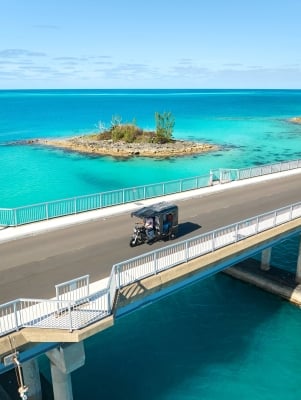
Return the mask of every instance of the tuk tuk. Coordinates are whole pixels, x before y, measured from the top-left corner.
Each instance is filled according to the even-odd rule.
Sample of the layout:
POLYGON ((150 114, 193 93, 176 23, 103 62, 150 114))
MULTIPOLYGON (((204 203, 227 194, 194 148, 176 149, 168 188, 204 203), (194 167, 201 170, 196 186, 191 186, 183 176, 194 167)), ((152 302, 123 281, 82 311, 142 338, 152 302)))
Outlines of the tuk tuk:
POLYGON ((135 224, 130 242, 130 246, 133 247, 145 243, 151 244, 156 241, 163 240, 174 239, 178 231, 178 207, 174 204, 166 202, 162 202, 141 208, 131 213, 131 216, 138 219, 135 224))

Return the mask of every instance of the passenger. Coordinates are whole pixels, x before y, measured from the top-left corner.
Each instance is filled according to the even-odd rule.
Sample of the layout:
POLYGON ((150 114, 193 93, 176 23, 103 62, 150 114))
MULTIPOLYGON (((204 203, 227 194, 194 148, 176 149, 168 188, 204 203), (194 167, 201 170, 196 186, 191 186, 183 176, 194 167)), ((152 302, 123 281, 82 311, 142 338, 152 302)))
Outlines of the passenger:
POLYGON ((152 241, 154 238, 154 223, 153 218, 149 217, 145 219, 145 223, 144 225, 146 229, 146 233, 148 240, 148 242, 152 241))
POLYGON ((170 230, 172 226, 173 216, 171 213, 169 214, 168 214, 163 224, 163 230, 166 235, 170 230))

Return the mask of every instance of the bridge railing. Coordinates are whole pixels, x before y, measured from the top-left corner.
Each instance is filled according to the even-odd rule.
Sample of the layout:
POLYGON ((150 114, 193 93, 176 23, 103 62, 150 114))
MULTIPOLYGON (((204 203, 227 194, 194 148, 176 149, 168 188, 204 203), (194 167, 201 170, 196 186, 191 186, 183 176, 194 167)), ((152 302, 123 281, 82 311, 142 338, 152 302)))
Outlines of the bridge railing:
POLYGON ((87 296, 89 296, 89 274, 84 276, 80 277, 67 282, 65 282, 55 285, 56 295, 56 299, 59 300, 77 301, 77 300, 87 296))
POLYGON ((0 226, 17 226, 40 221, 84 212, 127 203, 193 190, 210 186, 215 182, 225 183, 230 181, 246 179, 294 169, 301 168, 301 160, 293 160, 273 164, 239 169, 225 169, 211 170, 209 175, 199 176, 176 180, 129 188, 65 199, 9 209, 10 208, 0 208, 0 226))
POLYGON ((117 290, 142 279, 214 251, 295 219, 301 217, 301 202, 269 212, 193 237, 189 239, 142 255, 116 264, 112 268, 110 276, 106 287, 99 291, 82 296, 81 290, 87 283, 87 276, 81 277, 69 282, 62 283, 64 299, 57 298, 56 300, 19 299, 0 306, 0 337, 24 327, 31 327, 65 329, 69 330, 80 329, 111 314, 116 297, 117 290), (73 293, 68 294, 68 290, 73 293))
POLYGON ((0 336, 14 332, 26 327, 57 329, 68 330, 71 332, 76 329, 81 329, 90 324, 111 314, 112 308, 109 299, 110 292, 107 288, 90 296, 82 297, 76 301, 58 300, 32 299, 27 299, 23 298, 15 300, 0 306, 0 336))
POLYGON ((219 176, 219 181, 222 183, 239 180, 252 178, 262 176, 279 172, 287 171, 299 168, 301 168, 301 160, 299 159, 297 160, 285 161, 277 163, 252 167, 237 169, 224 169, 214 170, 215 176, 219 176))
POLYGON ((291 206, 283 208, 248 219, 192 238, 182 242, 172 245, 163 248, 122 262, 115 265, 118 279, 118 287, 121 288, 137 281, 195 258, 206 254, 254 235, 282 224, 296 218, 301 217, 301 202, 291 206))
POLYGON ((10 208, 0 208, 0 226, 17 226, 64 216, 77 214, 83 212, 90 211, 103 208, 167 195, 197 189, 211 185, 210 176, 206 175, 159 183, 129 188, 94 194, 59 200, 9 209, 10 208))

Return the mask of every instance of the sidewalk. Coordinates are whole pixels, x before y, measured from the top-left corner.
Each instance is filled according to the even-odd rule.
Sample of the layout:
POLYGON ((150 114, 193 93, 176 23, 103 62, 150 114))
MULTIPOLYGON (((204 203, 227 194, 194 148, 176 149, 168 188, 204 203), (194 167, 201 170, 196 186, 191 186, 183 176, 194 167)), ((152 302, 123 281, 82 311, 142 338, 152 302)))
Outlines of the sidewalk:
POLYGON ((0 227, 0 243, 35 235, 53 230, 60 229, 73 225, 87 222, 108 217, 114 215, 131 212, 136 209, 145 206, 158 202, 164 201, 173 202, 184 199, 201 196, 209 195, 216 192, 244 186, 265 181, 298 174, 301 174, 301 169, 293 169, 295 170, 286 171, 233 182, 221 184, 216 184, 210 187, 202 188, 160 197, 129 203, 81 213, 28 224, 16 227, 0 227))

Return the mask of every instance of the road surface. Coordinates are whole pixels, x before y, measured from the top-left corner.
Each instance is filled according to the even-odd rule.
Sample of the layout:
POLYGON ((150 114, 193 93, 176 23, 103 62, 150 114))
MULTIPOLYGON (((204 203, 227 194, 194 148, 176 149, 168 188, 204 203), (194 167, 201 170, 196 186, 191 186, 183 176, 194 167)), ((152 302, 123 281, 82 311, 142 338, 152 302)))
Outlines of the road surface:
MULTIPOLYGON (((18 239, 0 244, 0 304, 19 298, 36 298, 47 299, 55 296, 55 285, 89 273, 91 282, 108 277, 114 264, 167 245, 168 242, 158 242, 150 246, 146 244, 132 249, 129 245, 130 238, 134 222, 129 212, 109 216, 105 218, 67 227, 33 236, 18 239)), ((179 235, 173 242, 180 241, 253 216, 301 201, 301 195, 300 174, 283 177, 208 194, 199 195, 191 198, 173 201, 179 206, 179 235)))

